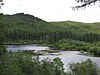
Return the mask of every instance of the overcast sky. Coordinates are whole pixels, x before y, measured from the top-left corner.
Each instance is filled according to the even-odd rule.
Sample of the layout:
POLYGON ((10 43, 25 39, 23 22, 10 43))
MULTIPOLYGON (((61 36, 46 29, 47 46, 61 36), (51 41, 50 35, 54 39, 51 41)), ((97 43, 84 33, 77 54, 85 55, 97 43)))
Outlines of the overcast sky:
POLYGON ((5 3, 3 7, 2 6, 2 11, 4 14, 8 14, 23 13, 30 14, 42 19, 49 22, 52 21, 65 21, 69 20, 72 21, 87 22, 100 22, 100 6, 99 8, 98 4, 94 6, 91 6, 87 8, 84 10, 79 9, 79 10, 74 11, 70 8, 76 5, 80 5, 76 3, 75 0, 4 0, 4 4, 5 3))

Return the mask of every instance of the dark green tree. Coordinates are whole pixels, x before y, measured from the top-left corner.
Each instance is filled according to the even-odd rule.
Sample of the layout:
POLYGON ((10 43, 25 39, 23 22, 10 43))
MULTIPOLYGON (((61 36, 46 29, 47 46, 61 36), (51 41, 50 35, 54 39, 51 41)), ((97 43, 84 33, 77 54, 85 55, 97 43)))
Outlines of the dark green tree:
MULTIPOLYGON (((1 20, 3 16, 4 15, 0 13, 0 56, 4 55, 7 51, 6 52, 6 48, 3 44, 5 39, 5 35, 4 37, 5 33, 5 27, 1 21, 1 20)), ((0 0, 0 9, 3 4, 3 0, 0 0)))

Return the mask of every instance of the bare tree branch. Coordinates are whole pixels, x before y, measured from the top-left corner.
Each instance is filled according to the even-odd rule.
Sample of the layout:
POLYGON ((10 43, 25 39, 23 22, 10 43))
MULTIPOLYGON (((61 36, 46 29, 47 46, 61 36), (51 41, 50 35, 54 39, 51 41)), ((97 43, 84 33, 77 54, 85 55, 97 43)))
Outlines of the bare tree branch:
POLYGON ((98 1, 100 0, 76 0, 79 4, 79 2, 84 3, 82 5, 78 6, 72 7, 73 10, 78 9, 83 7, 87 7, 86 6, 91 4, 94 3, 94 4, 98 1))

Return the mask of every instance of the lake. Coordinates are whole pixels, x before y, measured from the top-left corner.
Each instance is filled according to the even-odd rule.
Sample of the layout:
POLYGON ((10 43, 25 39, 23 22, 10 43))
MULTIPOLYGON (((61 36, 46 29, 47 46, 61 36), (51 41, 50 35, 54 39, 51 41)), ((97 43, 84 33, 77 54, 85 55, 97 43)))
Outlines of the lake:
MULTIPOLYGON (((97 65, 100 69, 100 57, 94 57, 90 56, 80 55, 80 52, 78 51, 60 51, 60 53, 59 51, 57 55, 57 53, 44 55, 40 55, 40 60, 44 59, 48 57, 49 59, 53 59, 57 57, 61 58, 61 60, 64 64, 65 71, 68 71, 69 70, 68 65, 70 63, 75 62, 73 63, 79 62, 86 61, 84 60, 90 59, 97 64, 97 65)), ((17 52, 19 50, 34 50, 38 51, 39 49, 39 51, 44 50, 48 50, 51 48, 44 46, 40 46, 36 44, 30 44, 26 45, 7 45, 7 49, 8 51, 11 50, 13 52, 17 52)))
POLYGON ((62 55, 48 55, 42 56, 41 54, 40 59, 48 58, 47 57, 50 59, 53 59, 57 57, 61 58, 61 59, 64 64, 65 71, 68 71, 69 70, 68 65, 70 63, 74 62, 75 63, 85 61, 88 59, 90 59, 95 63, 96 63, 99 68, 100 68, 100 57, 94 57, 82 55, 81 56, 79 51, 60 51, 59 53, 62 55))
POLYGON ((49 47, 37 45, 38 44, 29 44, 27 45, 7 45, 7 50, 9 51, 16 52, 20 50, 20 51, 25 50, 48 50, 49 48, 49 47))

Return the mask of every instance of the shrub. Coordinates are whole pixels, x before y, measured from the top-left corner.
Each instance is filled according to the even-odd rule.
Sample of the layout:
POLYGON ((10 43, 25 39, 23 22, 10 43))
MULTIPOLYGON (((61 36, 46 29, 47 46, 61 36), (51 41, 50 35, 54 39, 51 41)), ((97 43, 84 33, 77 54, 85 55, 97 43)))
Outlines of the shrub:
POLYGON ((95 64, 89 59, 84 62, 80 63, 73 63, 69 64, 71 71, 71 75, 100 75, 100 73, 99 73, 97 68, 95 64))

